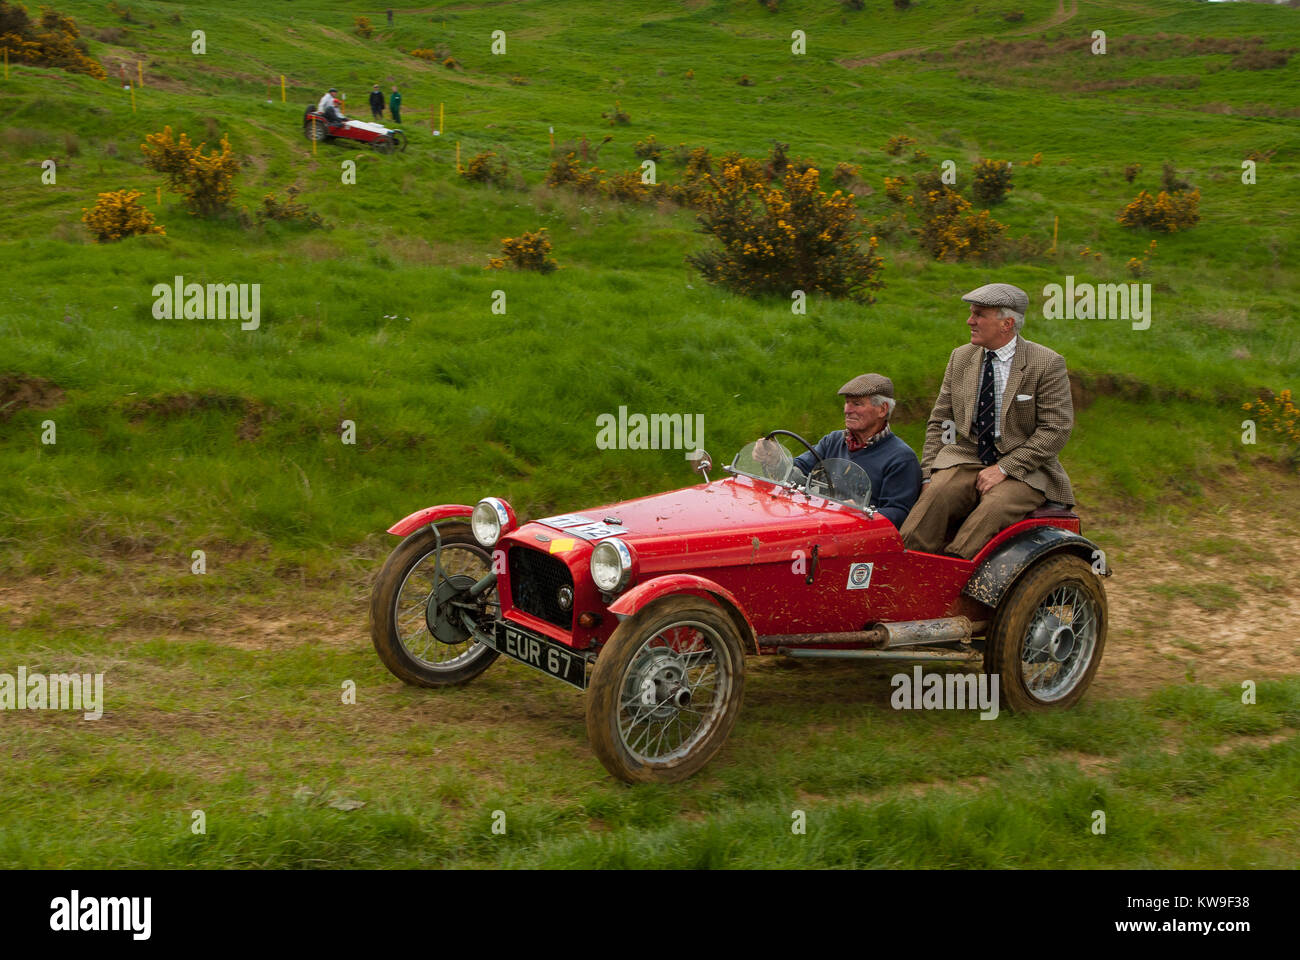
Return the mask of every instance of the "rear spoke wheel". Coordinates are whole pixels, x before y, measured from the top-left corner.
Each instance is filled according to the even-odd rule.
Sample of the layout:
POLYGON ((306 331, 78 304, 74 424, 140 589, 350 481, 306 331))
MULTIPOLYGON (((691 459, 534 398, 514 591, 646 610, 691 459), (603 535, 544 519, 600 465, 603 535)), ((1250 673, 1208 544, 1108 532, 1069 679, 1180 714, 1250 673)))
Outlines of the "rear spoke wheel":
POLYGON ((1057 555, 1041 561, 1022 576, 1000 604, 985 648, 985 672, 999 675, 1001 696, 1012 710, 1032 710, 1072 706, 1081 697, 1097 671, 1104 647, 1108 616, 1106 599, 1099 575, 1078 555, 1057 555))

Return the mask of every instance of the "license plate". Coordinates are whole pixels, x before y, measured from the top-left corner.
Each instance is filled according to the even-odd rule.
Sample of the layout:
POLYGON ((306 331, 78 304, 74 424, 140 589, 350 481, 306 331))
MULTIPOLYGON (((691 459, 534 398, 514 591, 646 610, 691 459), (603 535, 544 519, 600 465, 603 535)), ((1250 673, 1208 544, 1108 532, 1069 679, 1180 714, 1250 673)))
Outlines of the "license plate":
POLYGON ((586 688, 586 660, 578 653, 562 645, 503 621, 496 622, 495 645, 499 652, 583 690, 586 688))

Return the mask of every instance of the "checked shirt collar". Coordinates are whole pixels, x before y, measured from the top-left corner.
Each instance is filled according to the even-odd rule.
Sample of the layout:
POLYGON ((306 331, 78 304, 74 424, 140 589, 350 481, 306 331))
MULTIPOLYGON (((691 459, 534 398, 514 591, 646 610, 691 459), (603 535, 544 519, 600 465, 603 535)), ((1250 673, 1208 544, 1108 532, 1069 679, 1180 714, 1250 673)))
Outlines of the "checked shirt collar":
MULTIPOLYGON (((997 360, 1005 363, 1013 358, 1016 349, 1018 337, 1013 335, 1013 338, 1006 344, 992 352, 997 360)), ((983 362, 983 356, 981 356, 981 362, 983 362)))
POLYGON ((850 452, 855 452, 862 449, 870 448, 886 438, 890 435, 890 430, 887 423, 880 431, 864 442, 858 442, 850 431, 844 430, 845 436, 846 444, 850 452))

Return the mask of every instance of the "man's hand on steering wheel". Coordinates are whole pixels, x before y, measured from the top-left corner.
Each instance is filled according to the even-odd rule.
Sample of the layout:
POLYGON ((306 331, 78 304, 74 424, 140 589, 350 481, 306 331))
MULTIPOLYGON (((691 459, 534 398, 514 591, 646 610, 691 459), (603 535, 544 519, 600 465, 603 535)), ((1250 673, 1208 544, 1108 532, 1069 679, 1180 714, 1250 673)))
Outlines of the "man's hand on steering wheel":
POLYGON ((761 438, 756 441, 753 453, 755 460, 768 469, 775 467, 780 461, 781 447, 775 442, 765 438, 761 438))

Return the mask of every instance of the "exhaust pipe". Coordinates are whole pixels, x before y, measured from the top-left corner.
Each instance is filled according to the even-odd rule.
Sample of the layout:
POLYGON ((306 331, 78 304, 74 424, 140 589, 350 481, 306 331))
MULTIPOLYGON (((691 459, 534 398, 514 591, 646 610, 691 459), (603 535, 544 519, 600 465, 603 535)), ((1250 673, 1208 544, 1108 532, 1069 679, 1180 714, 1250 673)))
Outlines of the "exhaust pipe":
POLYGON ((965 642, 970 640, 974 626, 967 617, 955 617, 931 620, 898 622, 878 625, 877 629, 883 629, 885 633, 885 641, 880 648, 887 649, 908 646, 922 646, 940 643, 965 642))
POLYGON ((759 647, 802 647, 838 644, 861 644, 873 649, 886 650, 894 648, 969 641, 974 633, 983 631, 987 626, 986 622, 972 622, 965 616, 930 620, 881 623, 862 631, 809 634, 759 636, 759 647))

